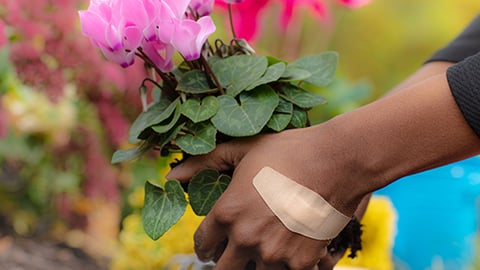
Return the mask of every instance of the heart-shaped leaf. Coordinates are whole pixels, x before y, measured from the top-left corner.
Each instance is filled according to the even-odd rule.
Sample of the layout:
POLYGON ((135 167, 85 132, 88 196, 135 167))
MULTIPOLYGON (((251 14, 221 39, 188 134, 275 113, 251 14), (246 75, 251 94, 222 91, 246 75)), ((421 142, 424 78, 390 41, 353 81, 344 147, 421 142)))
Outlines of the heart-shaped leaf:
POLYGON ((274 114, 272 116, 269 121, 268 120, 267 126, 273 130, 278 132, 284 130, 288 125, 291 121, 293 112, 293 105, 292 103, 281 98, 279 103, 275 110, 274 114))
POLYGON ((219 104, 217 98, 213 96, 206 96, 202 101, 195 99, 191 98, 186 101, 182 106, 182 111, 181 109, 182 114, 189 118, 195 123, 201 122, 209 119, 214 116, 217 112, 219 108, 219 104))
POLYGON ((204 72, 200 70, 191 70, 193 71, 186 72, 181 78, 178 83, 176 90, 187 93, 195 94, 208 93, 216 90, 217 89, 212 89, 204 72))
POLYGON ((179 101, 181 100, 177 99, 170 103, 165 101, 161 101, 152 105, 147 111, 141 113, 134 122, 131 127, 129 131, 129 139, 128 139, 130 143, 137 143, 140 141, 138 137, 145 129, 157 124, 165 120, 171 116, 175 110, 179 101))
POLYGON ((293 111, 291 123, 295 128, 302 128, 306 127, 308 118, 307 115, 306 111, 303 110, 295 107, 293 111))
POLYGON ((292 120, 292 114, 280 113, 274 113, 267 124, 267 126, 273 130, 278 132, 284 130, 292 120))
POLYGON ((191 206, 196 214, 200 216, 206 216, 215 203, 227 187, 231 180, 229 176, 222 174, 215 170, 208 169, 202 171, 191 179, 188 188, 188 192, 191 206))
POLYGON ((281 77, 281 81, 287 81, 285 82, 296 81, 302 81, 312 76, 312 75, 313 74, 306 70, 297 67, 293 67, 290 65, 288 65, 285 70, 281 77))
POLYGON ((318 55, 311 55, 303 57, 299 59, 288 65, 287 70, 294 68, 304 70, 310 72, 311 76, 303 80, 314 85, 319 86, 325 86, 333 80, 335 73, 338 60, 338 54, 335 52, 325 52, 318 55))
POLYGON ((161 123, 152 127, 152 129, 156 132, 160 134, 167 132, 175 126, 180 117, 181 113, 181 104, 182 103, 178 102, 173 115, 171 118, 172 119, 167 119, 161 123))
POLYGON ((286 66, 283 62, 280 62, 268 67, 267 70, 263 76, 254 82, 246 88, 246 92, 253 89, 263 84, 265 84, 276 81, 281 77, 285 70, 286 66))
POLYGON ((287 101, 282 98, 279 101, 279 103, 275 110, 275 112, 282 113, 292 114, 293 112, 293 105, 291 102, 287 101))
POLYGON ((175 142, 183 151, 192 155, 196 155, 205 154, 211 151, 215 148, 216 144, 215 145, 217 129, 209 122, 200 122, 202 123, 193 124, 187 127, 189 133, 184 135, 178 136, 175 142))
POLYGON ((240 104, 237 103, 236 99, 230 96, 226 95, 218 97, 220 108, 216 115, 210 120, 220 132, 233 137, 251 136, 259 133, 269 120, 273 113, 279 102, 279 98, 272 88, 267 85, 263 85, 251 91, 242 93, 239 98, 240 100, 240 104))
POLYGON ((174 180, 165 182, 165 189, 152 184, 147 181, 145 185, 145 194, 144 207, 142 211, 142 220, 145 232, 154 240, 158 239, 176 223, 184 213, 187 205, 187 201, 183 189, 178 181, 174 180))
POLYGON ((311 108, 318 105, 324 104, 326 103, 326 99, 319 95, 315 93, 310 92, 303 89, 294 85, 289 84, 285 84, 281 89, 283 93, 282 98, 283 98, 302 108, 311 108))
POLYGON ((248 87, 253 82, 260 78, 266 71, 268 64, 267 58, 262 56, 242 55, 235 55, 213 62, 212 68, 220 83, 226 90, 226 94, 232 96, 236 96, 248 87))

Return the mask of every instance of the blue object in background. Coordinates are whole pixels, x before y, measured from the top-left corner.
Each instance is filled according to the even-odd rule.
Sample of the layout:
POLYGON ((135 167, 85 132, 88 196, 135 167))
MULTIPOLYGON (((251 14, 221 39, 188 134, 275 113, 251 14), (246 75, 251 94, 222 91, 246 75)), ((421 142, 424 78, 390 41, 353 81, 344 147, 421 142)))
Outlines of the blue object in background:
POLYGON ((396 209, 398 217, 397 224, 397 232, 394 243, 393 254, 399 270, 407 269, 416 270, 432 269, 432 265, 441 264, 443 270, 455 270, 468 269, 472 265, 475 254, 476 239, 478 228, 478 198, 480 198, 480 157, 474 157, 469 159, 431 170, 405 177, 374 193, 389 197, 396 209))

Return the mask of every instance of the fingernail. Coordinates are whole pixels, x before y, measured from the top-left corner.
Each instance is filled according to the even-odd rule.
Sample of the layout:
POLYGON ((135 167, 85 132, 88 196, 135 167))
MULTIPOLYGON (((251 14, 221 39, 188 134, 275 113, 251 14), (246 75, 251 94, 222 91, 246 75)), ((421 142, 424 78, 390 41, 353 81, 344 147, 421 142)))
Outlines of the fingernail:
POLYGON ((175 179, 177 175, 179 170, 183 165, 183 164, 184 163, 180 164, 173 168, 167 173, 166 178, 169 179, 175 179))

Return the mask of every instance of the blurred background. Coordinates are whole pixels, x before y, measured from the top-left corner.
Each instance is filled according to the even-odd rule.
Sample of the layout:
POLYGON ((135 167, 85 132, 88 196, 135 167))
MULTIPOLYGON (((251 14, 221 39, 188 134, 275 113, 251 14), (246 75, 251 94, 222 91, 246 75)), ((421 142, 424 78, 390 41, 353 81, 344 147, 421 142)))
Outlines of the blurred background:
MULTIPOLYGON (((77 11, 88 6, 88 0, 0 0, 0 269, 163 269, 175 254, 192 253, 192 233, 200 221, 190 210, 171 232, 156 242, 146 236, 141 225, 141 209, 143 202, 143 185, 146 180, 162 181, 171 161, 178 157, 160 158, 154 153, 138 161, 112 166, 109 159, 115 150, 127 146, 127 134, 129 126, 141 110, 138 88, 144 76, 141 65, 123 69, 106 61, 95 47, 81 34, 77 11)), ((328 8, 320 17, 307 8, 294 8, 293 21, 285 28, 278 27, 281 6, 272 0, 258 16, 258 30, 250 43, 259 54, 268 54, 287 60, 327 50, 337 51, 340 56, 336 79, 329 87, 314 90, 328 98, 329 104, 312 110, 312 123, 318 123, 367 103, 381 96, 417 69, 435 51, 445 45, 461 31, 480 10, 480 2, 476 0, 401 0, 373 0, 370 4, 358 9, 348 9, 332 2, 322 1, 328 8)), ((476 158, 411 177, 410 181, 403 181, 377 193, 365 221, 364 251, 357 260, 343 259, 342 264, 382 270, 397 269, 480 269, 476 260, 476 246, 478 226, 477 191, 480 180, 480 164, 476 158)), ((218 27, 217 36, 229 36, 223 8, 214 17, 218 27)))

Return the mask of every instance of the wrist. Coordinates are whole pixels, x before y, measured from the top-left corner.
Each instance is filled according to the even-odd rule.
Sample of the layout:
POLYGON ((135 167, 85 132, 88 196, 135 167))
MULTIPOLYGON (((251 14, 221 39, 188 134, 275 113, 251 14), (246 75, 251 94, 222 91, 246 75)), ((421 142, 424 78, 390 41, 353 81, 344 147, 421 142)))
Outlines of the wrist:
POLYGON ((318 173, 318 180, 313 188, 333 206, 339 211, 348 216, 352 216, 363 198, 375 188, 371 181, 365 181, 365 179, 379 179, 378 170, 372 170, 362 158, 362 154, 363 148, 359 147, 358 142, 352 139, 351 132, 345 126, 334 119, 316 126, 310 127, 310 137, 309 142, 314 142, 310 149, 314 149, 315 154, 314 158, 318 173))
POLYGON ((351 112, 341 115, 327 122, 332 132, 332 136, 335 140, 336 151, 343 151, 347 163, 341 166, 352 166, 347 169, 352 177, 347 180, 344 184, 365 193, 370 193, 404 176, 440 166, 478 154, 480 147, 480 141, 473 131, 467 124, 453 98, 444 74, 439 74, 351 112))

